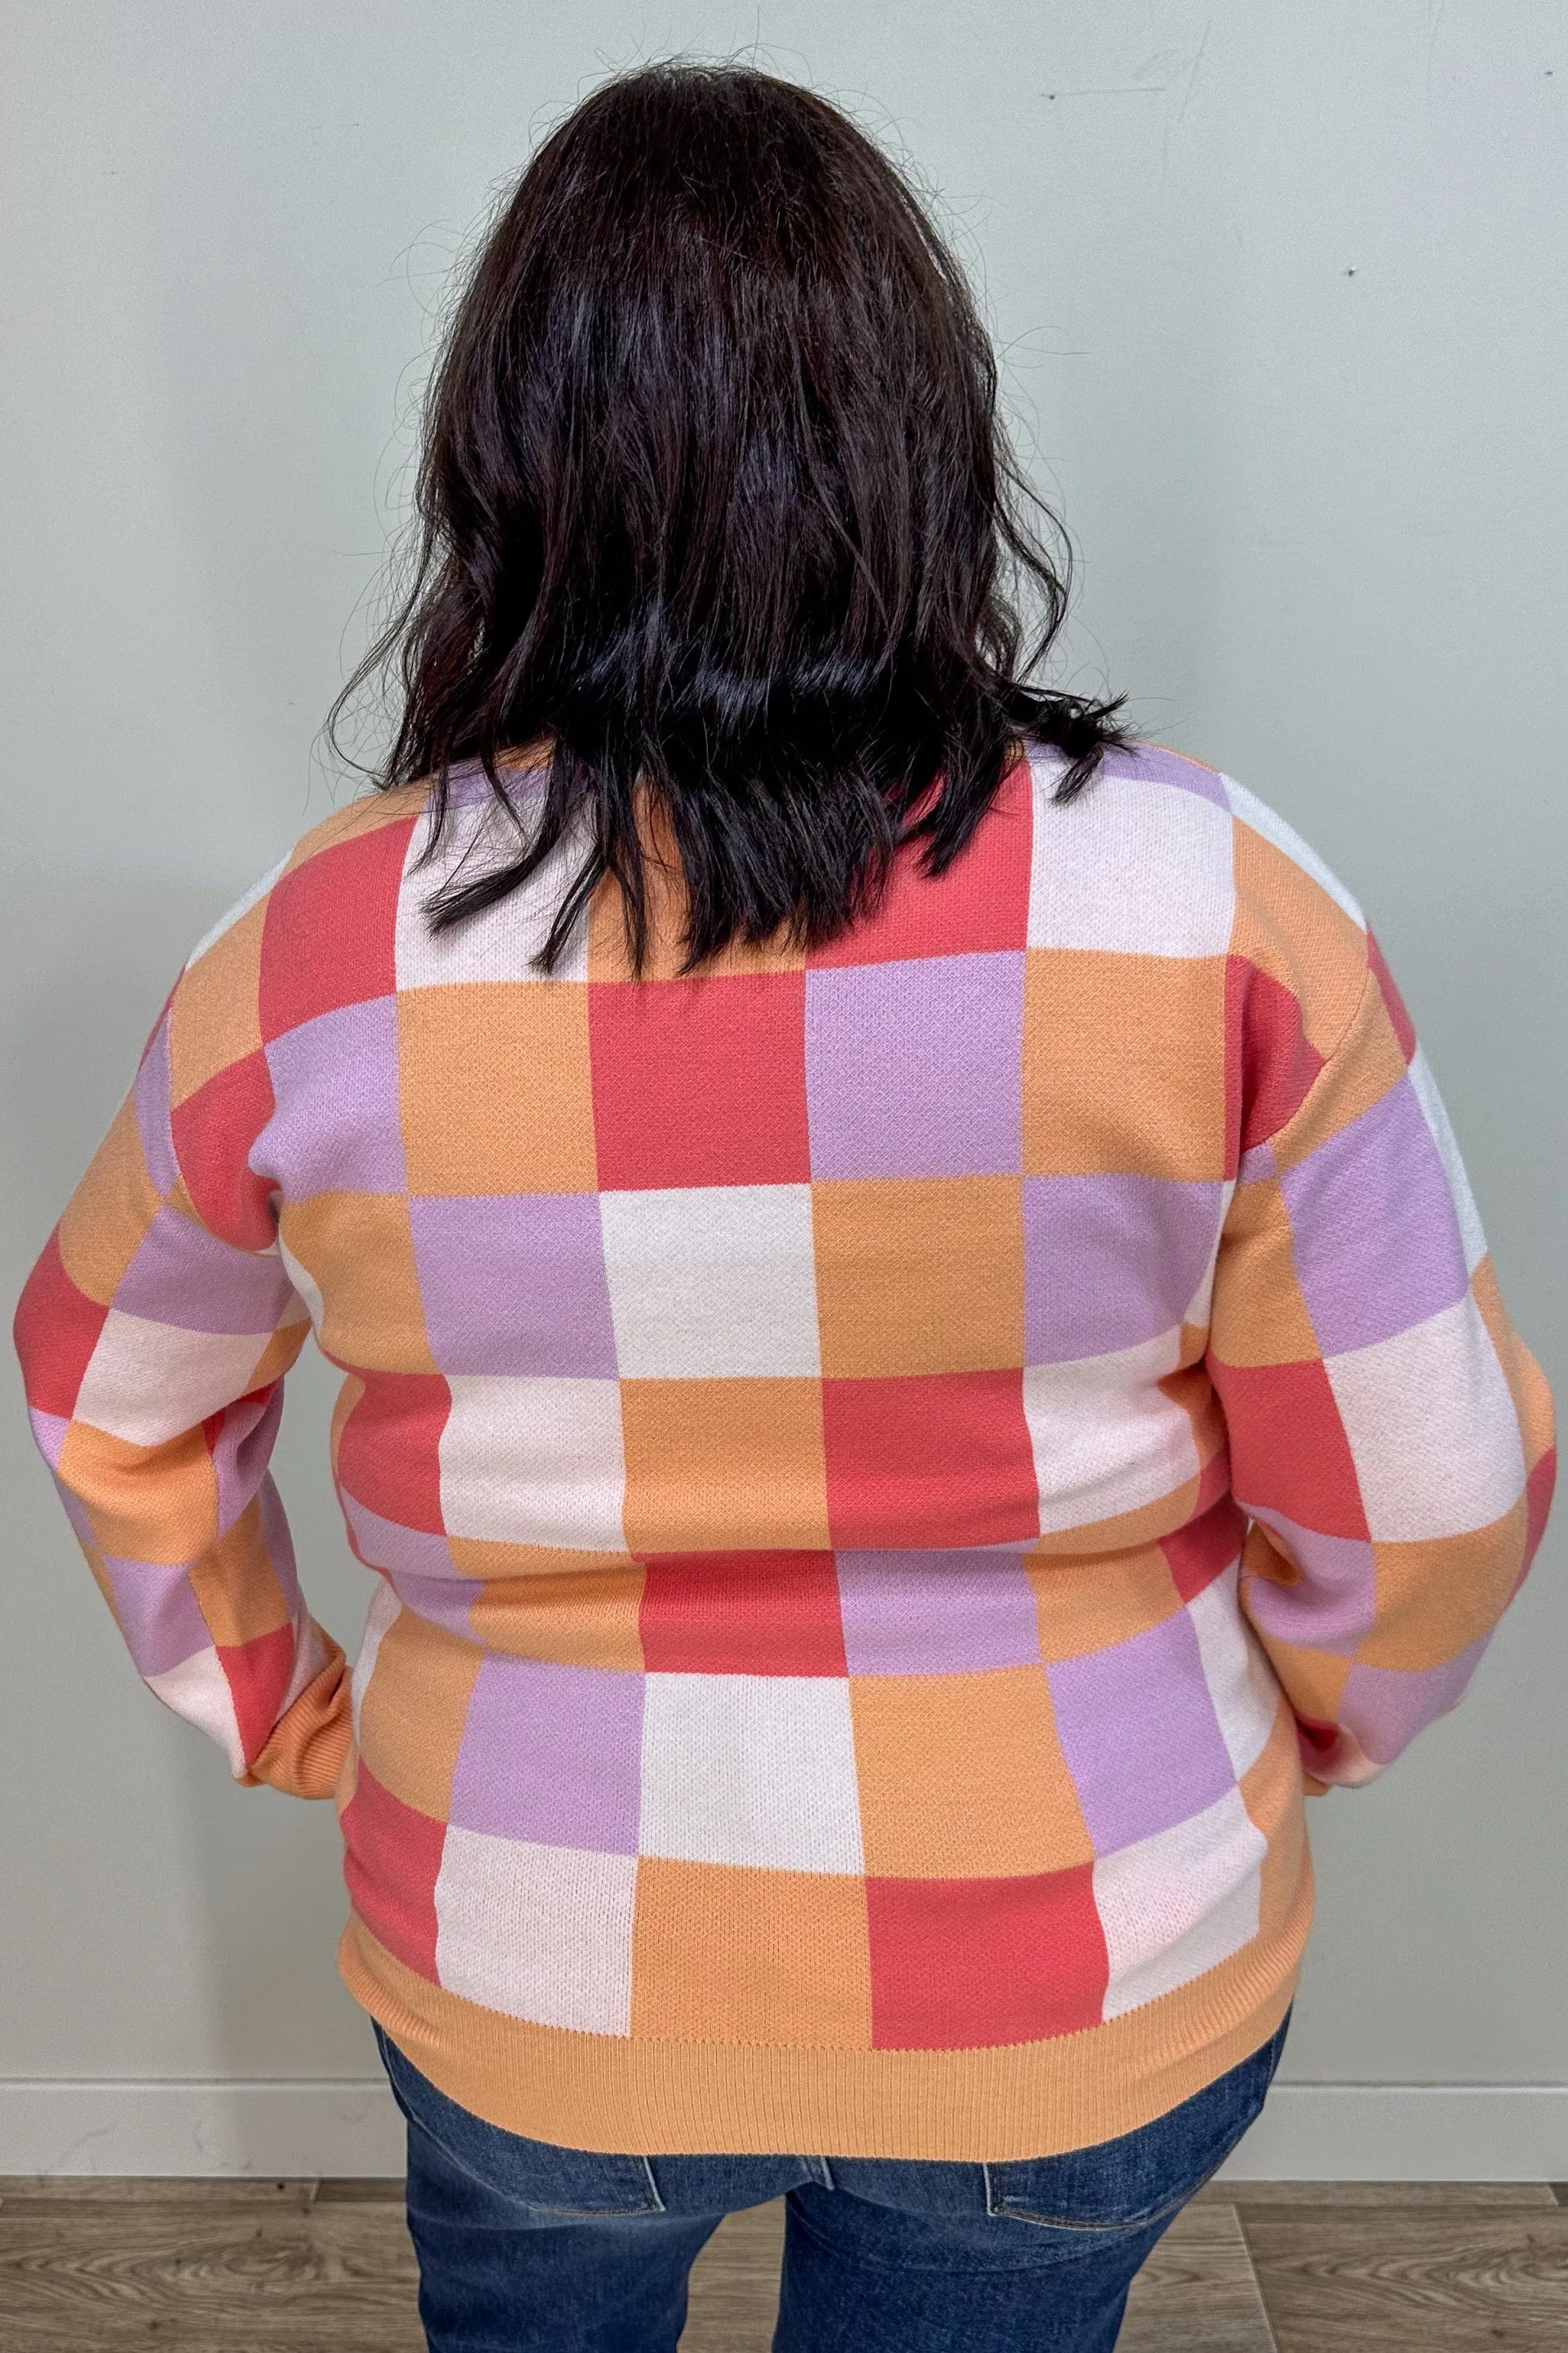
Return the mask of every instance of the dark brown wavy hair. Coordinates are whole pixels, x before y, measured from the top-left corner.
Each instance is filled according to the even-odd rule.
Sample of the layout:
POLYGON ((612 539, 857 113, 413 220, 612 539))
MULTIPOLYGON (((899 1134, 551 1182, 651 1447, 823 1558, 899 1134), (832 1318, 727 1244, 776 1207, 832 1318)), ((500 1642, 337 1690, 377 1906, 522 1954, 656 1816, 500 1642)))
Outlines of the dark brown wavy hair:
POLYGON ((367 681, 389 673, 401 690, 401 719, 378 786, 430 778, 437 828, 447 827, 449 770, 477 760, 510 820, 515 852, 456 873, 426 903, 436 927, 457 924, 521 886, 564 839, 585 846, 539 962, 553 966, 602 876, 616 879, 637 964, 646 953, 650 810, 683 871, 688 969, 735 940, 828 939, 874 905, 902 842, 939 873, 963 849, 1023 740, 1057 746, 1067 757, 1058 798, 1083 788, 1121 707, 1031 686, 1065 615, 1068 565, 1047 552, 1060 535, 1026 485, 998 418, 994 357, 964 276, 913 192, 870 139, 821 97, 751 69, 677 62, 631 73, 598 88, 540 147, 479 253, 452 319, 428 393, 416 497, 418 534, 406 596, 333 710, 332 728, 367 681), (521 794, 505 754, 543 741, 550 752, 543 785, 521 794))

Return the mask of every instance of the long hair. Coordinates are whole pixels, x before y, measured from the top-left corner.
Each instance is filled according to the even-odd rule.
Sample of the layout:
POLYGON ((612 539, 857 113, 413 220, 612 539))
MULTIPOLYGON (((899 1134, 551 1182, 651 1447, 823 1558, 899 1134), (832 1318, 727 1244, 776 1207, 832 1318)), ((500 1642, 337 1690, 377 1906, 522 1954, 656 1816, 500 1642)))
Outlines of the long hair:
POLYGON ((636 967, 647 955, 649 824, 679 862, 688 970, 736 940, 821 943, 873 908, 902 843, 937 874, 963 850, 1026 740, 1058 747, 1066 761, 1058 797, 1080 791, 1117 729, 1119 707, 1030 685, 1065 617, 1068 565, 1047 552, 1056 527, 1028 489, 999 421, 994 354, 962 269, 896 168, 852 122, 820 97, 753 70, 673 62, 599 87, 538 150, 476 259, 430 382, 416 492, 418 534, 407 595, 333 709, 332 727, 366 681, 389 673, 401 689, 401 722, 377 785, 430 780, 434 852, 449 823, 449 770, 477 761, 504 817, 501 858, 457 869, 426 903, 436 928, 457 924, 523 884, 563 843, 583 849, 538 964, 552 969, 603 876, 618 882, 636 967), (507 754, 547 746, 548 769, 522 794, 507 754))

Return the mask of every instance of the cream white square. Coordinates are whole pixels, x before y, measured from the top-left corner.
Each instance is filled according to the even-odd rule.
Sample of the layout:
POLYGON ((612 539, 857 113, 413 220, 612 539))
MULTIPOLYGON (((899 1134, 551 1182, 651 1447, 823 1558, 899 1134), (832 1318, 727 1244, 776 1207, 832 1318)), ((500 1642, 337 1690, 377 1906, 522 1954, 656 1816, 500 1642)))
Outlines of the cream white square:
POLYGON ((1226 1179, 1221 1187, 1215 1215, 1214 1244, 1199 1282, 1183 1317, 1184 1325, 1202 1330, 1206 1329, 1211 1320, 1214 1287, 1220 1245, 1224 1236, 1225 1222, 1237 1189, 1237 1179, 1226 1179))
POLYGON ((618 1369, 624 1377, 812 1377, 820 1371, 810 1189, 805 1184, 610 1192, 599 1197, 618 1369))
POLYGON ((270 1341, 271 1334, 239 1335, 195 1332, 110 1309, 101 1329, 79 1389, 74 1419, 142 1448, 162 1444, 195 1428, 247 1392, 252 1376, 270 1341))
POLYGON ((278 1245, 280 1261, 293 1288, 310 1317, 313 1331, 319 1335, 324 1315, 324 1303, 316 1280, 279 1238, 278 1245))
MULTIPOLYGON (((441 933, 433 933, 424 908, 430 896, 454 879, 467 880, 513 861, 524 839, 491 800, 453 807, 447 831, 434 859, 422 863, 430 835, 426 818, 414 827, 405 864, 395 926, 395 969, 399 990, 473 981, 586 980, 588 928, 581 921, 552 974, 544 976, 531 961, 544 945, 564 892, 583 863, 586 847, 580 841, 563 842, 528 881, 496 904, 441 933)), ((527 824, 531 796, 520 804, 527 824)))
POLYGON ((145 1678, 149 1688, 176 1715, 208 1736, 223 1752, 236 1778, 246 1772, 246 1760, 230 1684, 216 1646, 195 1652, 169 1670, 145 1678))
POLYGON ((1463 1244, 1468 1272, 1473 1273, 1489 1250, 1480 1218, 1451 1123, 1424 1051, 1418 1047, 1409 1068, 1409 1078, 1445 1168, 1463 1244))
POLYGON ((435 1893, 437 1978, 443 1987, 489 2010, 538 2024, 624 2037, 630 2031, 632 1935, 637 1858, 545 1846, 447 1827, 435 1893))
POLYGON ((1241 1615, 1238 1601, 1238 1566, 1233 1563, 1186 1605, 1195 1632, 1206 1684, 1234 1772, 1239 1779, 1258 1760, 1270 1737, 1281 1701, 1280 1687, 1257 1640, 1241 1615))
POLYGON ((855 1874, 864 1869, 848 1683, 841 1678, 650 1673, 645 1684, 639 1848, 645 1855, 783 1870, 855 1874))
POLYGON ((1164 1496, 1197 1475, 1201 1467, 1188 1414, 1156 1385, 1180 1363, 1179 1334, 1173 1331, 1124 1350, 1077 1362, 1024 1367, 1022 1403, 1034 1452, 1042 1534, 1058 1532, 1140 1508, 1164 1496))
POLYGON ((367 1616, 364 1631, 351 1678, 351 1715, 355 1743, 361 1742, 361 1725, 363 1700, 373 1676, 382 1641, 400 1613, 402 1606, 387 1577, 378 1577, 367 1616))
POLYGON ((1234 915, 1231 821, 1226 811, 1200 796, 1150 780, 1100 776, 1079 799, 1063 806, 1037 795, 1028 925, 1029 945, 1187 957, 1219 956, 1228 948, 1234 915))
POLYGON ((442 1514, 448 1536, 592 1550, 623 1549, 624 1453, 618 1381, 574 1377, 453 1376, 448 1380, 452 1406, 439 1445, 442 1514))
POLYGON ((284 873, 293 852, 289 852, 243 894, 202 937, 188 955, 185 967, 187 971, 267 895, 284 873))
POLYGON ((1409 1329, 1373 1345, 1325 1359, 1325 1368, 1350 1445, 1372 1540, 1412 1542, 1458 1535, 1489 1525, 1511 1509, 1523 1491, 1526 1469, 1517 1418, 1503 1370, 1472 1295, 1409 1329))
POLYGON ((1095 1862, 1092 1889, 1109 1954, 1109 1977, 1101 2016, 1116 2018, 1190 1983, 1238 1951, 1258 1933, 1261 1866, 1268 1842, 1248 1814, 1239 1792, 1235 1789, 1196 1816, 1095 1862))
POLYGON ((1355 923, 1364 928, 1365 920, 1362 908, 1321 859, 1283 818, 1243 786, 1226 775, 1219 779, 1234 815, 1307 873, 1355 923))

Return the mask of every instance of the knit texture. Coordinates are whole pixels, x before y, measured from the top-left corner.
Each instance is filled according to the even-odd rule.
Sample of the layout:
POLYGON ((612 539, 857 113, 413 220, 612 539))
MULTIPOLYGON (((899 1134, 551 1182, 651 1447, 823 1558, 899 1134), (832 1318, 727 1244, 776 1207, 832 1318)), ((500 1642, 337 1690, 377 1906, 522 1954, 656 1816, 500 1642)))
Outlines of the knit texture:
POLYGON ((433 937, 421 906, 440 881, 507 848, 483 779, 458 772, 455 833, 433 861, 421 788, 355 803, 320 826, 195 952, 148 1046, 133 1091, 30 1279, 17 1323, 37 1439, 142 1674, 249 1779, 339 1800, 353 1911, 342 1958, 350 1987, 443 2090, 504 2126, 578 2146, 1007 2158, 1131 2130, 1221 2073, 1271 2031, 1289 1999, 1310 1908, 1302 1781, 1365 1781, 1459 1695, 1540 1535, 1553 1461, 1545 1384, 1507 1323, 1444 1107, 1361 912, 1312 853, 1247 791, 1201 765, 1142 746, 1059 807, 1054 755, 1017 765, 963 858, 934 881, 904 861, 879 914, 820 951, 732 950, 700 977, 680 977, 677 878, 656 896, 652 970, 634 980, 610 884, 555 977, 531 968, 572 859, 458 929, 433 937), (331 1445, 349 1540, 374 1586, 351 1696, 342 1653, 308 1617, 268 1461, 286 1371, 311 1330, 343 1377, 331 1445))

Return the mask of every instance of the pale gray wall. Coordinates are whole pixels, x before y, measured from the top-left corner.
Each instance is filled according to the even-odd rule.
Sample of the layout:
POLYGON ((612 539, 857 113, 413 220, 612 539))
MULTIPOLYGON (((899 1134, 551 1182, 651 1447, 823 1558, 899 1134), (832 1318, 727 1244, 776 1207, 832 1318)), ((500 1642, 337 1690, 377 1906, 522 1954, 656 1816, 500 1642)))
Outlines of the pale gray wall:
MULTIPOLYGON (((672 50, 746 47, 860 111, 938 186, 978 268, 1037 466, 1086 555, 1069 676, 1130 688, 1139 727, 1237 772, 1306 830, 1368 903, 1450 1099, 1509 1295, 1547 1367, 1563 1375, 1563 762, 1555 709, 1564 640, 1567 40, 1552 0, 839 0, 641 9, 604 0, 311 0, 300 5, 236 0, 16 0, 3 7, 4 537, 4 1287, 13 1294, 117 1101, 174 969, 208 921, 329 805, 312 740, 351 653, 408 468, 408 425, 445 266, 539 130, 609 68, 672 50)), ((230 1787, 218 1757, 142 1693, 11 1409, 3 1416, 4 2077, 351 2077, 372 2071, 368 2036, 330 1966, 341 1911, 331 1813, 230 1787)), ((1375 1789, 1313 1809, 1322 1909, 1286 2073, 1306 2081, 1568 2083, 1562 1699, 1565 1605, 1559 1533, 1464 1708, 1375 1789)), ((366 1596, 339 1533, 324 1470, 324 1377, 297 1377, 280 1465, 318 1613, 351 1639, 366 1596)))

